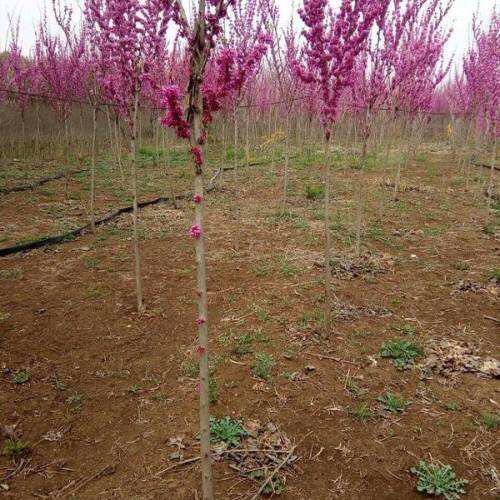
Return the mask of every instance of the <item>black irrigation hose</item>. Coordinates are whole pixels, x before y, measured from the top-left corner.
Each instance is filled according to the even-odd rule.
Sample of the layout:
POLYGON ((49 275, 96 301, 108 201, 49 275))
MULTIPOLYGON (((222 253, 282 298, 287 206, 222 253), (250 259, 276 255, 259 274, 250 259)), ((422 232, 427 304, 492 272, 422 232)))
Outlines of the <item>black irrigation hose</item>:
POLYGON ((484 164, 482 163, 472 162, 472 165, 479 167, 481 167, 486 168, 491 170, 493 168, 498 171, 500 171, 500 167, 499 167, 495 165, 492 168, 492 165, 484 164))
POLYGON ((29 184, 20 185, 9 188, 0 188, 0 194, 6 195, 15 192, 20 192, 28 190, 32 190, 54 180, 58 180, 65 177, 79 174, 88 171, 85 169, 81 169, 83 170, 79 170, 61 173, 55 176, 44 178, 29 184))
MULTIPOLYGON (((72 241, 78 237, 83 235, 91 230, 91 224, 80 227, 61 235, 53 236, 10 247, 0 248, 0 258, 22 252, 27 252, 32 250, 54 245, 61 244, 72 241)), ((118 209, 95 222, 96 227, 109 223, 121 215, 133 212, 133 205, 118 209)), ((228 171, 236 169, 234 167, 226 167, 218 169, 215 174, 207 184, 206 193, 209 193, 215 190, 215 182, 219 176, 224 171, 228 171)), ((170 197, 160 197, 152 200, 138 203, 138 208, 144 208, 150 206, 173 201, 170 197)), ((175 201, 179 201, 188 199, 192 197, 192 193, 187 193, 175 196, 175 201)), ((258 166, 267 163, 267 160, 263 161, 249 163, 248 166, 258 166)), ((241 168, 247 164, 236 167, 241 168)))

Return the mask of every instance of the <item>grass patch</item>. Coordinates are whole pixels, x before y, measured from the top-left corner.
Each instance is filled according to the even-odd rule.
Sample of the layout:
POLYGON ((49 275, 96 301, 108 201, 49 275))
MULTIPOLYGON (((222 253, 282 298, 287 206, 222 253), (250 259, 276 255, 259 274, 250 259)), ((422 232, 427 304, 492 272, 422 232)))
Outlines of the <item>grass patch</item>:
POLYGON ((272 375, 272 371, 276 365, 276 362, 273 356, 265 353, 255 353, 255 359, 253 363, 251 368, 254 375, 259 378, 267 381, 271 379, 272 375))
POLYGON ((376 399, 381 403, 383 409, 391 413, 402 413, 410 404, 410 402, 401 396, 394 395, 391 393, 387 393, 386 395, 380 396, 376 399))

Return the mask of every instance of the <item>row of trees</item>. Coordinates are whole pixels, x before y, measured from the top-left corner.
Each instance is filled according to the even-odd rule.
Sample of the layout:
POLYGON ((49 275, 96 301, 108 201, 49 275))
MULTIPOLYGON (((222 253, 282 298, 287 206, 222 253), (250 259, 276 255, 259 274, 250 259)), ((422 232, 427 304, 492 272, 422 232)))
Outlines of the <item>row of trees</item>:
MULTIPOLYGON (((406 154, 400 158, 393 186, 397 194, 402 170, 430 114, 438 110, 451 115, 456 127, 467 125, 469 141, 486 134, 495 142, 497 131, 498 17, 494 11, 489 27, 473 22, 474 41, 456 75, 443 84, 452 64, 442 54, 451 32, 443 26, 454 0, 342 0, 336 10, 328 0, 303 0, 299 14, 303 27, 298 31, 293 22, 284 30, 276 0, 198 0, 192 11, 186 11, 181 0, 85 0, 83 26, 75 25, 73 11, 59 0, 52 0, 52 13, 60 29, 60 36, 49 32, 47 14, 41 20, 33 53, 25 57, 20 49, 18 24, 13 19, 9 49, 0 60, 0 105, 3 99, 17 106, 23 123, 30 100, 44 98, 65 130, 67 155, 70 150, 69 117, 74 103, 83 103, 92 110, 90 225, 95 228, 95 176, 98 114, 106 115, 109 124, 120 122, 129 142, 131 188, 133 195, 133 244, 138 312, 144 311, 138 231, 138 208, 136 155, 139 111, 147 108, 160 126, 173 129, 190 151, 195 177, 194 192, 195 220, 188 233, 196 248, 198 314, 195 321, 199 334, 200 380, 200 425, 204 499, 213 498, 210 455, 208 350, 209 346, 204 234, 204 192, 205 148, 216 113, 224 113, 237 141, 240 124, 237 109, 245 104, 245 129, 251 127, 252 111, 266 115, 270 102, 282 102, 285 148, 282 211, 286 210, 290 142, 289 138, 291 114, 319 118, 323 133, 325 160, 325 337, 331 330, 331 250, 330 219, 331 152, 337 121, 347 113, 356 117, 361 129, 362 147, 360 152, 357 251, 361 248, 363 169, 376 117, 385 112, 388 124, 402 118, 406 154)), ((117 162, 121 165, 121 150, 118 139, 119 129, 114 125, 117 162)))

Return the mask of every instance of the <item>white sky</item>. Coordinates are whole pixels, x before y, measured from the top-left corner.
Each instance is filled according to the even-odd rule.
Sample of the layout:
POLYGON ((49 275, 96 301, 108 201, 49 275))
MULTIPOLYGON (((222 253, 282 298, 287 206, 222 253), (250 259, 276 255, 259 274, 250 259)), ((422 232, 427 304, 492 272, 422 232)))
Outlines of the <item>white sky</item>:
MULTIPOLYGON (((8 19, 9 15, 20 16, 20 36, 22 45, 25 52, 29 52, 34 43, 35 37, 35 27, 43 10, 44 5, 48 5, 50 13, 50 0, 0 0, 0 51, 5 49, 9 24, 8 19)), ((449 20, 455 31, 448 46, 447 51, 449 56, 455 54, 460 55, 464 53, 468 46, 470 38, 472 16, 477 11, 482 19, 488 19, 493 7, 500 5, 500 0, 456 0, 449 20)), ((286 20, 296 10, 296 6, 301 4, 301 0, 276 0, 286 20)), ((76 13, 80 10, 83 0, 67 0, 67 4, 74 5, 76 13)), ((187 5, 191 0, 184 0, 187 5)))

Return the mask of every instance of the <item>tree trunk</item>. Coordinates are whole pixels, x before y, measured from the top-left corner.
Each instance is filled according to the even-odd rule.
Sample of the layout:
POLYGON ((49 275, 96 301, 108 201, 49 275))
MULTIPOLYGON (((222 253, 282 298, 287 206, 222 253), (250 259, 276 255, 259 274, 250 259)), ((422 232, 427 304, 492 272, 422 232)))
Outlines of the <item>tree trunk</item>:
POLYGON ((290 123, 290 113, 288 109, 286 111, 285 140, 285 148, 284 171, 283 192, 282 211, 283 215, 286 211, 287 200, 288 186, 288 178, 289 162, 290 130, 289 131, 290 123))
POLYGON ((203 170, 204 164, 202 144, 204 144, 202 126, 203 102, 201 90, 206 60, 208 56, 206 49, 205 0, 199 0, 198 7, 198 16, 195 23, 191 45, 190 78, 188 90, 189 98, 189 106, 187 115, 191 128, 191 146, 195 162, 195 202, 196 208, 194 229, 198 235, 195 239, 196 260, 197 264, 198 330, 199 343, 198 350, 199 355, 200 393, 199 407, 200 423, 200 438, 202 477, 202 488, 203 500, 214 500, 210 435, 209 392, 209 351, 206 270, 204 242, 204 199, 203 170))
POLYGON ((365 123, 364 122, 363 141, 362 152, 360 160, 359 170, 357 173, 357 178, 356 195, 357 199, 356 222, 356 235, 355 252, 358 257, 361 255, 361 243, 362 223, 364 207, 363 199, 364 191, 364 168, 367 156, 368 148, 368 142, 370 135, 370 113, 368 110, 364 117, 365 123))
POLYGON ((325 131, 325 201, 324 208, 325 212, 324 216, 325 224, 324 231, 325 229, 325 293, 324 316, 324 336, 329 338, 331 330, 331 310, 332 306, 331 302, 331 239, 330 216, 330 191, 331 161, 331 132, 327 128, 325 131))
POLYGON ((489 221, 491 209, 491 202, 495 194, 494 190, 495 180, 495 172, 496 150, 496 130, 493 134, 493 145, 491 157, 491 166, 490 171, 489 186, 487 190, 487 221, 489 221))
POLYGON ((233 113, 234 136, 233 149, 233 165, 234 169, 233 171, 234 177, 233 175, 234 180, 235 188, 237 187, 237 181, 238 177, 237 172, 238 166, 237 162, 238 162, 237 156, 238 138, 238 122, 237 105, 235 102, 233 113))
POLYGON ((248 169, 250 162, 250 100, 248 100, 246 111, 245 135, 245 154, 246 166, 248 169))
POLYGON ((97 111, 94 105, 92 109, 93 117, 92 144, 91 147, 91 178, 90 201, 90 219, 91 229, 94 234, 96 229, 95 222, 95 177, 96 155, 96 141, 97 119, 97 111))
POLYGON ((125 179, 122 162, 121 153, 121 147, 119 134, 118 117, 117 117, 115 121, 114 127, 115 137, 116 151, 117 161, 120 172, 121 180, 123 186, 125 183, 125 179))
POLYGON ((131 147, 132 180, 133 202, 133 211, 132 215, 133 223, 133 248, 135 260, 135 276, 136 284, 137 306, 138 312, 142 313, 144 310, 142 289, 141 268, 141 261, 139 248, 138 227, 138 201, 137 178, 136 151, 137 117, 138 108, 139 92, 136 90, 134 105, 132 128, 131 147))
POLYGON ((64 121, 65 139, 65 143, 66 153, 65 151, 66 163, 67 163, 65 171, 65 198, 68 199, 69 197, 69 192, 70 170, 69 162, 70 154, 70 143, 68 125, 68 119, 65 115, 64 121))

